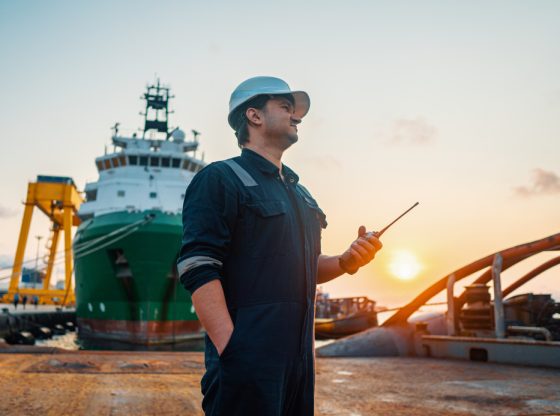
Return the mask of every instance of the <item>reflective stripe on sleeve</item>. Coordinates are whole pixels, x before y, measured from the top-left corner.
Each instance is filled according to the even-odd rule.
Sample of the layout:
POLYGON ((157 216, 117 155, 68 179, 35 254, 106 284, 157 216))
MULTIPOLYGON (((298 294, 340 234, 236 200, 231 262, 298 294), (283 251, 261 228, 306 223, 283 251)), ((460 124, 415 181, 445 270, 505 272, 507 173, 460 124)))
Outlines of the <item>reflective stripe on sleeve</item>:
POLYGON ((222 262, 213 258, 205 256, 195 256, 188 258, 181 261, 177 264, 177 269, 180 276, 189 271, 195 268, 200 266, 209 265, 221 267, 222 266, 222 262))

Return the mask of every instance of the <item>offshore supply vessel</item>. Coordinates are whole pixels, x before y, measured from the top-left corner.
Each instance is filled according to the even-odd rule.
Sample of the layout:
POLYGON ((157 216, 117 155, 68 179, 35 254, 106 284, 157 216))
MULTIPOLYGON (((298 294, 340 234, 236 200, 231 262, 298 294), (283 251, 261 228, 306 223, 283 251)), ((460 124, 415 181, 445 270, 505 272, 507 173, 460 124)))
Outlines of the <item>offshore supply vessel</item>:
POLYGON ((177 344, 200 336, 201 326, 196 316, 189 293, 181 288, 176 269, 176 260, 179 254, 182 231, 181 211, 186 188, 194 175, 206 165, 196 154, 199 143, 197 131, 192 130, 192 139, 187 141, 184 131, 169 126, 169 101, 172 97, 169 89, 158 82, 148 86, 142 98, 145 102, 144 127, 140 134, 135 133, 129 137, 119 134, 119 123, 114 125, 112 138, 113 150, 95 159, 99 177, 96 182, 87 183, 85 187, 86 202, 81 205, 78 214, 82 221, 76 233, 74 242, 76 309, 80 340, 111 341, 142 345, 177 344))

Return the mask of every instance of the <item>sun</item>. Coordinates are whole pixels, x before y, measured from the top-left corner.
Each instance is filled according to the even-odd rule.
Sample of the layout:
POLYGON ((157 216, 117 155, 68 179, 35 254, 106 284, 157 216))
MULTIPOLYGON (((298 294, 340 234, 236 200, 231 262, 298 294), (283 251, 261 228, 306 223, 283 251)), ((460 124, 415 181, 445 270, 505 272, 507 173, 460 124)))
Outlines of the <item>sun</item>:
POLYGON ((420 271, 421 271, 422 267, 417 258, 414 254, 409 251, 405 250, 400 250, 393 252, 389 265, 389 269, 392 275, 396 277, 401 280, 410 280, 416 277, 420 271))

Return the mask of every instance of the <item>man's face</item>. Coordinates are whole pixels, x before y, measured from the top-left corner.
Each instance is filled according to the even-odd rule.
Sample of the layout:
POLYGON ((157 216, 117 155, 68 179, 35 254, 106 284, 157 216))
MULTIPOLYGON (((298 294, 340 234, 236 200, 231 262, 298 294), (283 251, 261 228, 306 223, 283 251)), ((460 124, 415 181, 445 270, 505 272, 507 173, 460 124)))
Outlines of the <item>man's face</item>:
POLYGON ((298 141, 298 131, 297 126, 302 120, 294 115, 294 107, 289 99, 281 97, 274 97, 267 102, 263 110, 263 124, 265 136, 279 145, 282 149, 286 149, 298 141))

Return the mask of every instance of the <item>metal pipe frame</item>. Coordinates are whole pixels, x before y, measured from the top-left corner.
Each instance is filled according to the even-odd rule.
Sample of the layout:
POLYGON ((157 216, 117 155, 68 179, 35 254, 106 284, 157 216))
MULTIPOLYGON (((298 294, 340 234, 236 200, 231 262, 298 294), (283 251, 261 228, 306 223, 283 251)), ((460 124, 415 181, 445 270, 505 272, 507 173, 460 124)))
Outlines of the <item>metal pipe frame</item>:
MULTIPOLYGON (((480 259, 461 268, 453 272, 456 282, 476 272, 492 265, 495 254, 500 253, 503 259, 502 271, 527 258, 544 251, 555 251, 560 250, 560 232, 547 237, 503 250, 502 250, 480 259)), ((428 288, 384 322, 382 326, 398 326, 406 325, 408 318, 422 306, 441 291, 446 289, 448 280, 450 275, 446 275, 428 288)), ((475 283, 486 283, 493 277, 490 270, 479 277, 475 283)), ((457 302, 462 305, 467 296, 463 293, 459 298, 457 302)))

